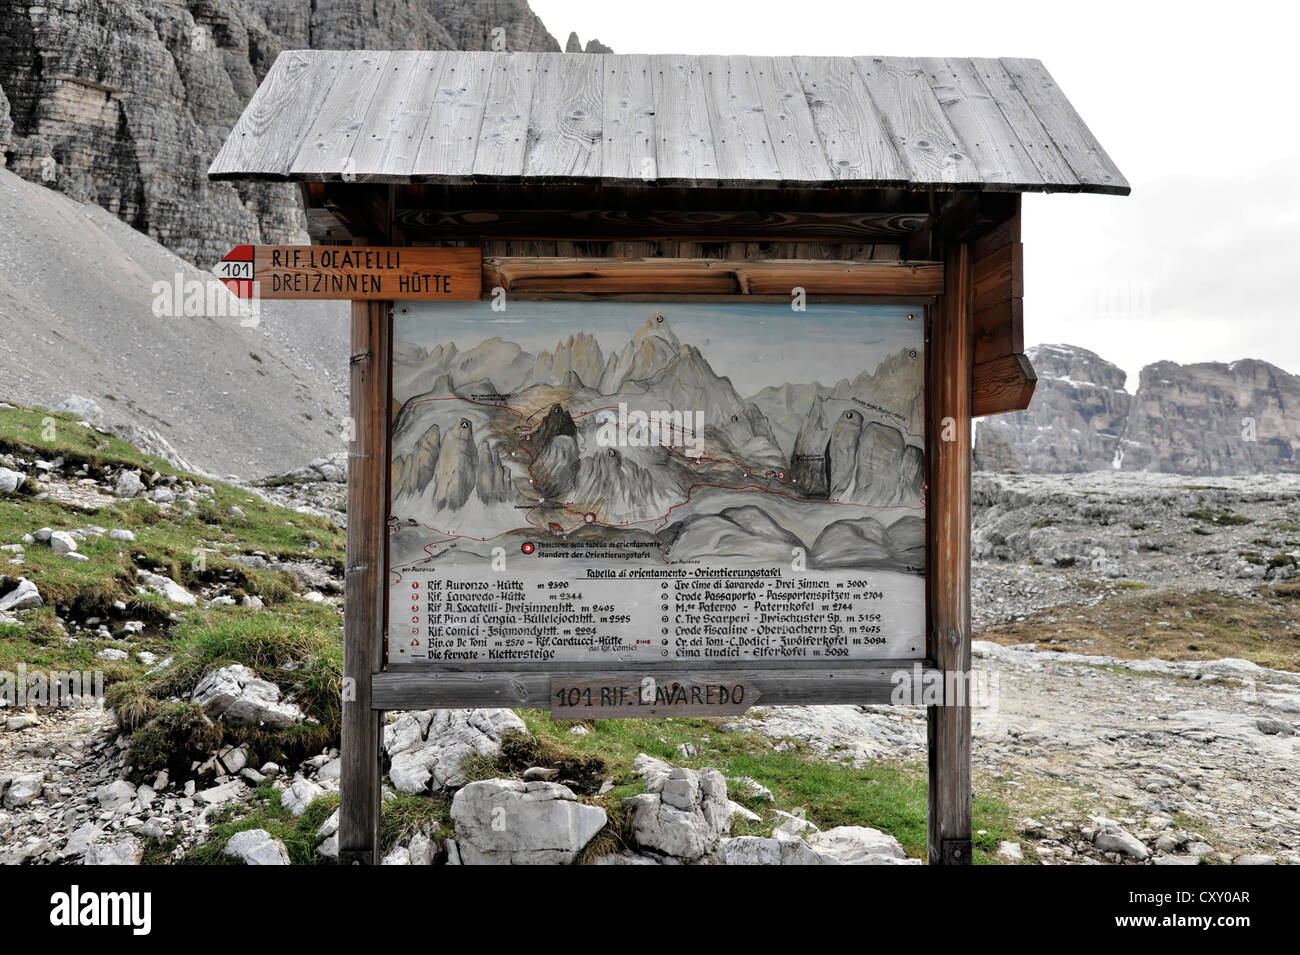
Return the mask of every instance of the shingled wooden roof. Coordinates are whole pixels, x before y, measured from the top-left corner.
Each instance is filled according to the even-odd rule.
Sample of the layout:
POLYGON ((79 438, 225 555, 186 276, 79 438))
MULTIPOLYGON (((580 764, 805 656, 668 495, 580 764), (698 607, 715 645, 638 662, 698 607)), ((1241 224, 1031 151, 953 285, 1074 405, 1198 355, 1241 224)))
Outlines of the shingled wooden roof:
POLYGON ((1030 59, 718 56, 457 52, 291 51, 281 53, 209 169, 209 177, 317 181, 590 184, 763 187, 816 185, 1128 194, 1128 183, 1039 61, 1030 59))

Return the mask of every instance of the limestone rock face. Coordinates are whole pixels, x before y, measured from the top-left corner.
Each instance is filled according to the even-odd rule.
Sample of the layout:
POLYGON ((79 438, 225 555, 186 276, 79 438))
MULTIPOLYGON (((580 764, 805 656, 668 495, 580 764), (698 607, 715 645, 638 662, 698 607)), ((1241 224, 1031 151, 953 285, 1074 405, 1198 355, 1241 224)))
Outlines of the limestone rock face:
POLYGON ((1289 411, 1300 403, 1300 378, 1262 360, 1246 359, 1229 364, 1207 363, 1184 365, 1161 361, 1143 368, 1123 439, 1123 469, 1209 475, 1300 471, 1300 424, 1289 411))
POLYGON ((977 426, 975 467, 988 470, 1022 470, 1054 472, 1084 472, 1112 467, 1133 397, 1124 390, 1126 376, 1122 369, 1088 350, 1066 345, 1041 345, 1026 352, 1039 378, 1031 404, 1026 411, 982 419, 977 426))
POLYGON ((560 52, 560 46, 525 0, 417 0, 418 4, 428 8, 451 37, 454 48, 473 50, 501 50, 513 52, 560 52))
POLYGON ((5 166, 5 155, 11 147, 13 126, 9 102, 4 90, 0 87, 0 166, 5 166))
POLYGON ((294 188, 287 183, 208 183, 206 168, 277 55, 284 49, 490 49, 495 34, 500 48, 516 51, 559 51, 559 46, 524 0, 178 0, 57 0, 36 4, 0 1, 0 104, 0 151, 14 172, 82 201, 98 204, 196 264, 206 267, 238 243, 306 242, 304 220, 294 188))
POLYGON ((1204 476, 1300 471, 1300 424, 1285 412, 1300 399, 1300 377, 1259 360, 1183 365, 1161 361, 1142 368, 1135 396, 1124 391, 1125 372, 1091 352, 1074 346, 1044 345, 1027 350, 1039 378, 1033 401, 1027 411, 984 419, 977 426, 974 464, 980 470, 1067 473, 1109 469, 1153 471, 1204 476))
POLYGON ((281 47, 259 18, 232 2, 104 3, 93 0, 53 0, 42 5, 0 4, 0 30, 10 41, 0 51, 0 76, 14 117, 12 169, 30 180, 41 182, 80 201, 97 203, 191 261, 211 263, 239 242, 303 241, 306 227, 291 187, 283 184, 232 185, 206 182, 206 167, 281 47))

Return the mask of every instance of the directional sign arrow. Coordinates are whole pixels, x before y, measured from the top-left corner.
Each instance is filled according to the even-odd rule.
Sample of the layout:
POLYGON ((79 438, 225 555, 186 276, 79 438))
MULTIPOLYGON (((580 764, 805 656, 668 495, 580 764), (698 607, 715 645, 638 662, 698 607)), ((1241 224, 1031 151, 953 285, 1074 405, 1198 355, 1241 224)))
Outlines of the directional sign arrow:
POLYGON ((482 282, 482 257, 479 249, 454 247, 280 246, 240 245, 231 250, 212 270, 234 295, 242 299, 384 300, 421 300, 474 301, 480 297, 482 282))

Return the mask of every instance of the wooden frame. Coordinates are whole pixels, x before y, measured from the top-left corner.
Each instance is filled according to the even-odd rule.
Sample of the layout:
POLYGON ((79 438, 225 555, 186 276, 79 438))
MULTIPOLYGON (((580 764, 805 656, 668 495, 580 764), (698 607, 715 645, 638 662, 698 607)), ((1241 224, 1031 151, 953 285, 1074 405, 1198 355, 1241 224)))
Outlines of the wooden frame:
MULTIPOLYGON (((683 273, 716 290, 676 294, 693 301, 782 300, 773 290, 801 285, 810 297, 867 304, 901 300, 936 303, 926 307, 926 451, 929 489, 926 512, 927 570, 926 577, 927 645, 924 659, 847 661, 833 666, 792 668, 788 663, 726 661, 654 668, 657 680, 711 672, 743 675, 766 704, 835 702, 890 703, 895 672, 919 666, 927 678, 941 678, 946 670, 969 671, 969 455, 958 451, 969 446, 973 352, 970 249, 959 243, 939 262, 895 264, 802 262, 614 261, 593 262, 485 259, 484 268, 520 298, 659 299, 683 273), (844 297, 842 291, 856 273, 875 294, 844 297), (950 416, 957 424, 957 441, 945 443, 939 439, 950 416), (713 281, 725 275, 725 291, 713 281)), ((356 693, 345 705, 341 861, 377 862, 382 715, 385 709, 547 706, 553 677, 564 671, 590 680, 646 670, 643 665, 556 665, 480 664, 469 666, 383 665, 386 647, 368 620, 382 620, 387 598, 377 558, 385 551, 374 530, 384 531, 388 509, 388 410, 390 406, 392 303, 359 303, 354 306, 353 405, 357 447, 350 460, 348 593, 345 677, 356 693)), ((958 864, 970 862, 969 708, 945 705, 928 708, 930 862, 958 864)))

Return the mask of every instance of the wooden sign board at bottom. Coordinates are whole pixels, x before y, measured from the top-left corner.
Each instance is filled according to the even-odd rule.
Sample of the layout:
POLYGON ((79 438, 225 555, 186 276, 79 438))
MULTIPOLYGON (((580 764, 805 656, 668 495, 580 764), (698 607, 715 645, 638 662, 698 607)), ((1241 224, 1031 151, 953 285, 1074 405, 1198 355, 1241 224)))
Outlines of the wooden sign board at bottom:
POLYGON ((551 678, 550 715, 556 719, 707 717, 738 715, 757 703, 760 694, 757 688, 735 674, 662 674, 654 676, 630 672, 627 676, 590 678, 555 676, 551 678))

